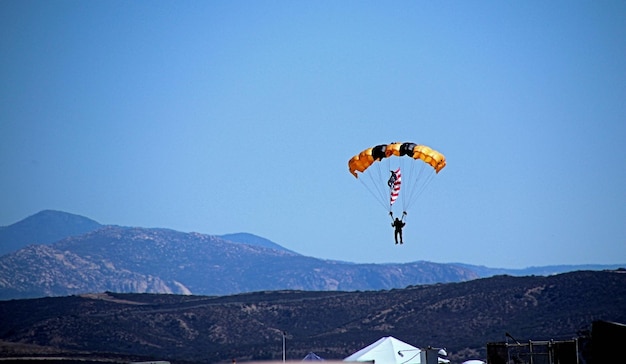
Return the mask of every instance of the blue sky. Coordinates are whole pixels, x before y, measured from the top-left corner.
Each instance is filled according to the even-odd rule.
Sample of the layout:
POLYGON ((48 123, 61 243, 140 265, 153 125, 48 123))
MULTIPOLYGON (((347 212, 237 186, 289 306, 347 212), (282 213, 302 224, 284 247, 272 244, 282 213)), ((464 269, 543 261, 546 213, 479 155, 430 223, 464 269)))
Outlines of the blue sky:
POLYGON ((559 264, 613 264, 626 262, 626 5, 623 1, 399 1, 383 2, 355 1, 4 1, 0 2, 0 226, 6 226, 44 209, 55 209, 86 216, 104 224, 164 228, 213 234, 247 232, 262 236, 299 253, 320 258, 369 263, 426 261, 455 262, 510 268, 559 264), (404 246, 395 246, 388 214, 347 169, 347 160, 368 146, 401 141, 428 145, 446 155, 448 164, 408 212, 404 246))

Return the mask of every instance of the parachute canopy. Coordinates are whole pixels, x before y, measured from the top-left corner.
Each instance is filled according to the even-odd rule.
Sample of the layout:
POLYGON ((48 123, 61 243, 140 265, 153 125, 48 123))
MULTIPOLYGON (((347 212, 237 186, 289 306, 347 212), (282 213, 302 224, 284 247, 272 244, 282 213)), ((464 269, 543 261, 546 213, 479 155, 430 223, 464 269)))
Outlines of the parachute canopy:
POLYGON ((349 169, 351 174, 358 178, 357 172, 363 172, 375 162, 393 156, 399 156, 397 157, 407 156, 414 159, 419 159, 428 164, 438 173, 446 166, 446 161, 444 155, 424 145, 418 145, 414 143, 394 143, 378 145, 364 150, 350 159, 348 163, 349 169))
POLYGON ((445 156, 427 146, 408 142, 403 143, 398 142, 378 145, 364 150, 352 157, 348 162, 349 172, 356 177, 385 208, 392 212, 392 208, 403 208, 403 214, 423 191, 434 175, 438 174, 446 165, 445 156), (401 207, 394 204, 398 199, 402 201, 401 207))

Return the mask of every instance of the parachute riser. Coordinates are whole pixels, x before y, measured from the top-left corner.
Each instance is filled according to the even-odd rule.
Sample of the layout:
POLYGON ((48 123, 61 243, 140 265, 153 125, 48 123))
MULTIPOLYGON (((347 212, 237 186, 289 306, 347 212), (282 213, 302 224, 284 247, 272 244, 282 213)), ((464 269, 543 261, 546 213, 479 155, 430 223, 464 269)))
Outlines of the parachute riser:
MULTIPOLYGON (((405 221, 404 220, 407 215, 407 212, 405 211, 403 211, 403 212, 400 219, 401 221, 405 221)), ((389 214, 391 218, 392 222, 393 222, 395 218, 394 219, 393 212, 391 211, 389 211, 389 214)))

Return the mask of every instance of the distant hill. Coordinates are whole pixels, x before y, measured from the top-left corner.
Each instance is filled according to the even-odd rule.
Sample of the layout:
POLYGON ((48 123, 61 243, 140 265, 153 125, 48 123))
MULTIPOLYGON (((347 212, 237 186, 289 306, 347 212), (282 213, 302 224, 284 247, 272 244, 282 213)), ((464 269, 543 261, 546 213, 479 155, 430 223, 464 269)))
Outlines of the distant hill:
POLYGON ((311 258, 287 251, 231 242, 215 236, 161 229, 152 229, 107 226, 79 236, 69 237, 51 245, 30 246, 13 253, 0 257, 0 299, 27 298, 75 294, 104 291, 220 295, 263 290, 295 289, 304 290, 369 290, 401 288, 414 284, 467 281, 478 277, 472 271, 451 265, 422 262, 383 265, 342 263, 311 258))
POLYGON ((67 237, 79 235, 96 230, 102 226, 99 223, 93 220, 81 216, 63 212, 51 210, 45 210, 38 213, 9 226, 4 227, 0 227, 0 255, 16 251, 30 244, 50 244, 67 237))
POLYGON ((626 268, 626 264, 611 264, 607 265, 597 264, 567 265, 536 266, 519 269, 501 268, 495 268, 459 263, 450 263, 471 270, 476 273, 479 277, 483 278, 506 274, 507 275, 517 276, 540 275, 551 275, 582 270, 613 270, 621 268, 626 268))
POLYGON ((0 245, 13 251, 0 256, 0 299, 32 298, 106 291, 118 292, 220 295, 266 290, 278 290, 285 289, 325 291, 373 290, 405 288, 409 285, 460 282, 499 274, 522 275, 547 275, 577 270, 581 268, 593 270, 614 269, 620 266, 569 266, 537 267, 518 270, 482 267, 458 263, 446 264, 421 261, 401 264, 358 264, 347 262, 323 260, 298 254, 268 240, 248 233, 229 234, 220 236, 179 232, 167 229, 151 229, 104 225, 80 216, 57 211, 46 210, 0 230, 0 245))
MULTIPOLYGON (((68 237, 80 235, 94 231, 104 226, 94 220, 78 215, 60 211, 50 210, 44 210, 11 225, 0 227, 0 256, 21 249, 29 245, 48 245, 68 237)), ((273 249, 287 251, 297 254, 267 239, 248 233, 234 233, 218 236, 223 239, 234 242, 258 246, 273 249)))
MULTIPOLYGON (((615 271, 581 271, 557 275, 520 277, 500 276, 457 283, 412 286, 405 289, 348 292, 264 291, 228 296, 207 297, 197 296, 104 293, 41 299, 0 301, 0 353, 5 358, 28 356, 115 358, 133 361, 160 359, 178 363, 230 363, 233 358, 240 362, 252 360, 281 360, 283 336, 286 332, 286 359, 299 361, 311 351, 326 359, 342 359, 384 336, 392 336, 418 347, 445 347, 453 364, 470 359, 486 359, 486 343, 505 341, 505 333, 511 333, 517 340, 567 340, 578 337, 587 337, 593 321, 626 322, 626 270, 615 271)), ((578 346, 581 352, 587 350, 585 340, 578 346)))

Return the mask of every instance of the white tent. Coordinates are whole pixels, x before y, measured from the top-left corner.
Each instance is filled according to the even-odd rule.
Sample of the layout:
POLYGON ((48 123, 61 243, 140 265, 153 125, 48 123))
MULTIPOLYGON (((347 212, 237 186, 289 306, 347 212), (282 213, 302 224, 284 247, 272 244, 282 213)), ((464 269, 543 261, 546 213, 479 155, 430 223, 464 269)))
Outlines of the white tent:
POLYGON ((325 360, 313 352, 309 352, 303 359, 303 361, 323 361, 325 360))
POLYGON ((344 361, 373 362, 376 364, 420 364, 420 349, 390 336, 386 337, 383 337, 377 341, 345 358, 344 361))

